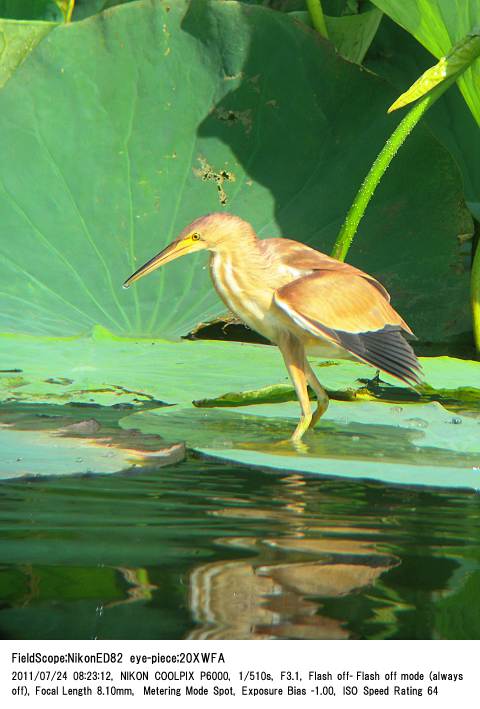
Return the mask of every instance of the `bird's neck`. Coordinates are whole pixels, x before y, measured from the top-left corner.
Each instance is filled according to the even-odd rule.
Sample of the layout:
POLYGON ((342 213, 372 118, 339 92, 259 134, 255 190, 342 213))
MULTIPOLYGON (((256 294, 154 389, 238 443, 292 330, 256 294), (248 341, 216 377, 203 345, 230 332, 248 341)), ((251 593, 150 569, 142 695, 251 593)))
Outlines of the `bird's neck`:
POLYGON ((213 282, 218 293, 228 308, 253 329, 272 339, 273 335, 264 328, 265 315, 271 307, 274 291, 274 286, 270 282, 271 278, 267 262, 255 239, 243 244, 241 239, 235 240, 235 244, 228 249, 218 249, 211 255, 210 268, 213 282))
POLYGON ((210 262, 212 271, 233 271, 244 282, 248 282, 254 287, 259 283, 264 288, 268 287, 269 280, 268 265, 264 254, 260 249, 258 240, 253 230, 249 233, 247 232, 228 244, 226 248, 221 246, 212 253, 210 262))

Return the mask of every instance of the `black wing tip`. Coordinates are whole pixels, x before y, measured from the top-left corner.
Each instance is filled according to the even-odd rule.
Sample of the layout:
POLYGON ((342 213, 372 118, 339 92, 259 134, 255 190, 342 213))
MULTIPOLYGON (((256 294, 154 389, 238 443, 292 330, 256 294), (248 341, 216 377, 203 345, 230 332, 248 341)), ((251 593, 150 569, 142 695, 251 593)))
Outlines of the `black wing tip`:
POLYGON ((404 382, 408 386, 414 388, 422 384, 422 378, 423 373, 421 365, 413 349, 406 339, 402 330, 391 326, 387 326, 383 330, 355 334, 336 331, 340 344, 361 360, 404 382))
POLYGON ((385 363, 381 362, 377 359, 374 361, 360 356, 361 360, 370 365, 399 380, 411 388, 415 388, 422 385, 422 380, 417 372, 413 369, 398 369, 395 367, 385 363))
POLYGON ((348 351, 360 360, 398 379, 413 388, 422 384, 421 376, 423 373, 421 365, 413 349, 405 337, 413 337, 399 325, 388 324, 380 330, 355 333, 338 330, 327 327, 311 319, 312 324, 322 331, 339 345, 348 351))

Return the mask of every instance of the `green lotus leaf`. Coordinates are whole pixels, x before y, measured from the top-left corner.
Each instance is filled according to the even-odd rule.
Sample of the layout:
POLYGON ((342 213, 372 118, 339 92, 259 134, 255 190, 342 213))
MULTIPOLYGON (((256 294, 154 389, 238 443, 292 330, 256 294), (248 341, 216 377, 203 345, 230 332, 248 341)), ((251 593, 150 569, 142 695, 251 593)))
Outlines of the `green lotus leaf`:
MULTIPOLYGON (((17 337, 2 337, 3 391, 9 407, 25 407, 34 401, 48 412, 54 405, 56 417, 69 401, 94 407, 80 412, 87 418, 99 416, 103 410, 115 412, 118 427, 160 437, 167 442, 185 440, 188 447, 212 455, 249 464, 319 474, 375 478, 391 482, 477 488, 480 453, 480 363, 443 357, 422 359, 427 384, 421 398, 415 402, 415 393, 390 379, 370 394, 381 399, 372 402, 358 397, 350 401, 333 401, 315 432, 306 436, 307 453, 281 442, 290 436, 299 414, 298 402, 252 405, 247 391, 247 405, 234 409, 232 396, 227 408, 194 408, 190 402, 195 399, 211 399, 242 388, 256 390, 256 401, 261 401, 257 391, 276 383, 285 394, 286 373, 278 349, 266 346, 224 342, 184 341, 179 343, 113 338, 101 332, 97 339, 44 339, 24 337, 21 349, 17 337), (145 405, 158 407, 161 403, 174 405, 144 411, 145 405)), ((348 399, 355 390, 365 391, 365 383, 375 371, 362 363, 313 360, 313 364, 323 385, 348 399)), ((19 423, 0 410, 3 424, 19 427, 19 423)))
POLYGON ((35 22, 23 23, 0 19, 0 89, 4 86, 16 70, 29 54, 37 45, 56 25, 55 23, 43 22, 35 22))
MULTIPOLYGON (((222 310, 210 282, 202 254, 173 263, 126 292, 119 287, 125 277, 165 245, 196 215, 228 208, 251 221, 261 236, 284 234, 329 251, 356 190, 397 120, 384 114, 396 94, 384 82, 337 56, 327 44, 286 15, 233 2, 145 2, 126 3, 80 22, 55 27, 30 52, 11 75, 0 94, 0 221, 2 225, 0 276, 0 332, 58 336, 85 334, 98 324, 119 335, 174 338, 187 333, 194 325, 222 310)), ((395 162, 378 191, 351 252, 352 262, 377 276, 392 292, 393 302, 423 341, 442 342, 469 330, 468 275, 456 236, 472 232, 472 223, 463 202, 460 175, 448 154, 427 131, 419 129, 395 162)))
MULTIPOLYGON (((351 387, 337 390, 324 387, 330 399, 344 401, 385 399, 390 401, 423 403, 430 401, 437 401, 445 404, 450 408, 480 410, 480 387, 459 387, 455 389, 437 389, 425 384, 418 387, 416 392, 403 386, 393 386, 375 378, 370 380, 364 379, 357 379, 358 385, 353 381, 351 387)), ((192 403, 199 408, 211 408, 239 406, 248 406, 253 404, 274 403, 298 400, 293 386, 288 384, 277 384, 250 391, 236 392, 229 392, 213 399, 194 400, 192 403)), ((315 393, 309 389, 311 401, 315 399, 315 393)))
MULTIPOLYGON (((443 95, 426 115, 424 119, 437 137, 446 147, 461 169, 464 181, 464 188, 469 208, 476 219, 480 222, 480 162, 475 158, 480 152, 480 133, 477 123, 459 91, 453 88, 443 95)), ((417 77, 432 65, 432 56, 417 40, 388 18, 384 17, 365 62, 367 67, 393 84, 399 92, 405 91, 417 77)))
POLYGON ((73 20, 81 20, 85 18, 117 5, 121 5, 121 4, 134 1, 135 0, 76 0, 73 15, 73 20))
MULTIPOLYGON (((270 346, 217 341, 193 341, 169 342, 158 340, 116 338, 98 330, 95 338, 45 338, 5 336, 0 338, 0 398, 11 402, 80 403, 108 405, 114 404, 153 405, 190 403, 194 400, 215 399, 233 391, 227 402, 233 406, 245 396, 251 401, 269 401, 262 392, 247 393, 280 384, 284 396, 290 383, 279 350, 270 346)), ((478 392, 480 388, 480 363, 446 357, 421 358, 425 379, 424 402, 437 398, 454 409, 475 410, 478 405, 478 392)), ((376 374, 373 368, 361 363, 311 359, 322 384, 338 398, 351 399, 358 392, 356 399, 379 397, 390 401, 421 400, 420 396, 387 375, 381 375, 387 384, 364 394, 366 384, 376 374)))
MULTIPOLYGON (((376 33, 383 14, 376 8, 371 8, 365 12, 337 17, 324 16, 330 41, 334 44, 338 52, 347 60, 361 64, 370 45, 376 33)), ((295 11, 290 13, 291 16, 309 26, 313 27, 309 13, 305 11, 295 11)))
POLYGON ((6 18, 20 20, 34 20, 59 21, 63 20, 62 13, 56 0, 0 0, 0 18, 6 18))
POLYGON ((437 64, 425 71, 410 88, 399 97, 389 109, 389 113, 409 104, 424 96, 441 83, 456 76, 460 76, 480 55, 480 28, 471 32, 451 49, 449 53, 438 61, 437 64))
POLYGON ((351 403, 335 401, 330 406, 317 428, 305 436, 300 446, 294 446, 288 439, 298 418, 298 405, 294 403, 265 404, 237 409, 200 409, 192 407, 175 407, 136 413, 122 420, 122 425, 138 428, 145 433, 157 432, 167 440, 186 439, 190 447, 202 453, 222 459, 261 467, 319 475, 338 476, 356 479, 374 479, 388 483, 478 489, 480 485, 480 418, 453 415, 437 403, 395 405, 377 402, 351 403))
MULTIPOLYGON (((213 398, 230 389, 253 389, 288 379, 279 351, 272 347, 223 342, 187 341, 176 343, 154 340, 131 340, 101 336, 96 338, 44 339, 23 337, 20 341, 17 337, 0 338, 2 369, 0 376, 0 392, 3 399, 15 402, 30 402, 61 403, 76 402, 108 406, 113 404, 176 403, 189 403, 196 398, 213 398)), ((361 364, 358 373, 366 377, 374 370, 361 364)), ((341 376, 337 381, 341 387, 341 376)))
POLYGON ((60 476, 93 473, 116 473, 124 471, 138 471, 177 463, 185 457, 184 445, 167 446, 158 435, 145 435, 119 425, 119 420, 125 416, 125 410, 121 405, 104 407, 96 406, 74 406, 49 404, 27 405, 11 402, 0 406, 0 479, 23 477, 60 476))
MULTIPOLYGON (((448 54, 454 44, 461 41, 468 33, 480 26, 480 3, 476 0, 372 0, 380 9, 408 31, 435 56, 439 58, 448 54)), ((466 102, 479 125, 480 123, 480 97, 478 91, 478 86, 480 79, 480 63, 478 59, 461 77, 458 83, 466 102)))
POLYGON ((78 439, 65 439, 43 432, 13 430, 1 427, 0 432, 1 449, 0 462, 0 479, 29 476, 42 476, 80 474, 89 472, 104 473, 114 473, 132 467, 126 456, 119 451, 78 439))

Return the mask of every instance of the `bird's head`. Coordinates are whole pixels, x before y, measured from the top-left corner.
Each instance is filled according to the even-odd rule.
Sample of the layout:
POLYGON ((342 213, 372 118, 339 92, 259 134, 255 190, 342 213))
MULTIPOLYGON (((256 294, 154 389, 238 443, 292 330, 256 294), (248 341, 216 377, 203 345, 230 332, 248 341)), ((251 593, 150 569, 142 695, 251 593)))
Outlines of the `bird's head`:
POLYGON ((132 283, 169 262, 182 256, 202 250, 207 249, 213 252, 228 251, 245 241, 255 239, 255 234, 252 228, 248 223, 236 216, 226 213, 213 213, 197 219, 187 226, 176 239, 132 274, 124 283, 124 287, 128 288, 132 283))

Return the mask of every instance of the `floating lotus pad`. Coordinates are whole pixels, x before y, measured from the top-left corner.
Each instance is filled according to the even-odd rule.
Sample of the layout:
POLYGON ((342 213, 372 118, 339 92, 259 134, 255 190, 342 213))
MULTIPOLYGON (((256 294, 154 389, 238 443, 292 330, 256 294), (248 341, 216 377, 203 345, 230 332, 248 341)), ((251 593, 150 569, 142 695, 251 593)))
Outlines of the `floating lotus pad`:
MULTIPOLYGON (((64 403, 72 402, 95 403, 103 405, 152 402, 172 404, 190 404, 193 400, 214 399, 232 392, 232 404, 246 392, 277 384, 288 385, 289 381, 279 350, 269 346, 217 341, 192 341, 170 342, 155 340, 116 338, 98 329, 92 338, 60 338, 0 337, 0 397, 9 401, 64 403)), ((441 399, 474 411, 480 399, 480 363, 444 357, 422 359, 428 396, 432 399, 436 391, 441 399)), ((327 390, 353 394, 375 375, 375 368, 354 362, 312 359, 319 378, 327 390)), ((391 400, 396 401, 400 397, 415 398, 415 393, 391 377, 382 374, 382 380, 393 385, 391 400)), ((388 387, 381 390, 381 397, 388 398, 388 387)))
POLYGON ((122 451, 79 439, 64 439, 45 432, 33 431, 19 431, 1 427, 0 432, 0 479, 10 479, 15 477, 65 475, 87 473, 114 473, 132 467, 132 462, 122 451))
POLYGON ((162 435, 167 440, 186 440, 188 446, 198 451, 224 459, 264 467, 270 467, 282 470, 354 478, 369 478, 392 483, 480 489, 480 418, 453 415, 438 403, 397 405, 380 402, 331 402, 329 409, 316 429, 306 435, 301 445, 295 446, 286 439, 290 436, 299 412, 297 404, 290 402, 229 409, 196 409, 192 407, 174 407, 135 414, 123 420, 121 424, 162 435))
POLYGON ((125 413, 116 407, 78 406, 42 404, 32 405, 11 403, 0 406, 0 480, 20 477, 59 476, 98 473, 115 473, 128 470, 151 468, 175 463, 183 459, 185 452, 183 444, 168 445, 157 435, 147 435, 119 426, 119 420, 125 413))

